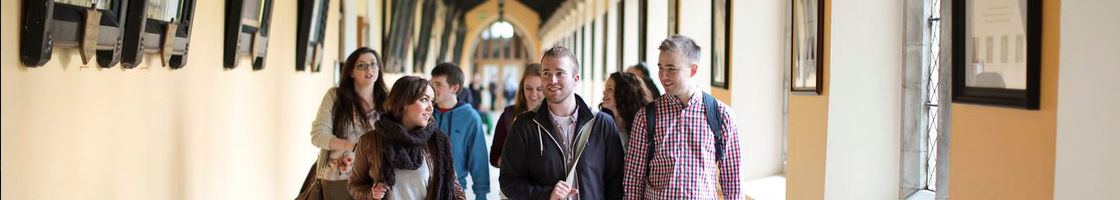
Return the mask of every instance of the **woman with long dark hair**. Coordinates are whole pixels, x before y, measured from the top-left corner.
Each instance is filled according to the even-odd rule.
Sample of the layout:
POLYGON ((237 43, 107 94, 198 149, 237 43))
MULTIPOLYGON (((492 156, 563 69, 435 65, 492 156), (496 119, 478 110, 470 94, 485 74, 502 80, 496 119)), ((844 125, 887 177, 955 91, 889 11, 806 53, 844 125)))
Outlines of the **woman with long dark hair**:
POLYGON ((620 73, 616 72, 611 74, 605 84, 605 88, 601 105, 604 110, 608 110, 613 114, 614 120, 624 147, 627 143, 629 135, 628 133, 635 117, 636 113, 647 104, 652 102, 653 98, 649 93, 644 83, 635 75, 628 73, 620 73))
POLYGON ((347 190, 346 185, 351 176, 352 169, 351 165, 355 157, 353 149, 361 136, 374 129, 374 124, 378 121, 383 110, 378 104, 386 100, 387 89, 383 80, 381 66, 381 59, 376 51, 363 46, 351 53, 347 58, 341 70, 341 79, 337 87, 329 89, 324 96, 315 119, 312 125, 311 138, 313 145, 321 149, 316 163, 315 178, 321 189, 323 199, 352 199, 347 190))
POLYGON ((348 188, 351 195, 359 199, 466 199, 456 178, 453 166, 452 152, 449 136, 433 125, 434 90, 429 81, 415 76, 405 76, 396 81, 389 95, 382 105, 385 112, 381 120, 377 122, 374 131, 361 137, 358 143, 354 173, 349 182, 348 188))
POLYGON ((495 127, 495 133, 490 152, 490 162, 492 166, 500 168, 501 164, 500 161, 501 155, 507 134, 516 116, 526 111, 534 109, 541 104, 543 97, 543 91, 540 71, 541 66, 538 62, 526 65, 521 77, 516 97, 515 104, 506 107, 500 117, 495 127))

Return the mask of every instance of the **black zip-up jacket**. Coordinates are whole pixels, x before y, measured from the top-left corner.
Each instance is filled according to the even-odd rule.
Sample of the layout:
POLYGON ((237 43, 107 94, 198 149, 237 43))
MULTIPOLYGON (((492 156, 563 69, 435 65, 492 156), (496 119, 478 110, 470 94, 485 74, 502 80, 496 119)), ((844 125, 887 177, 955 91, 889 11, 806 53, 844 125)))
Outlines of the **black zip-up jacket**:
MULTIPOLYGON (((566 176, 564 156, 560 147, 560 136, 552 122, 548 106, 544 102, 536 110, 527 112, 517 116, 513 123, 504 145, 499 181, 503 193, 511 199, 519 200, 526 199, 548 199, 557 182, 565 180, 566 176)), ((624 151, 613 118, 602 112, 593 113, 583 100, 577 94, 577 113, 576 132, 572 140, 573 149, 579 138, 579 132, 585 124, 592 126, 586 147, 581 156, 573 155, 581 160, 575 167, 578 185, 578 195, 581 200, 621 199, 623 192, 622 188, 624 151), (595 123, 588 123, 594 114, 595 123)))

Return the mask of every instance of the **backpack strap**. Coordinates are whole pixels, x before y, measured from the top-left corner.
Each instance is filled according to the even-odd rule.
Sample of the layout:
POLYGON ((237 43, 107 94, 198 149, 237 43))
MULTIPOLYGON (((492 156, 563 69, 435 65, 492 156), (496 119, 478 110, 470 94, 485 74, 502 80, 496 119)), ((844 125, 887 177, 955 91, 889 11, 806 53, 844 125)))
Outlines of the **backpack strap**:
POLYGON ((648 142, 647 148, 648 152, 646 158, 646 165, 647 169, 645 175, 645 176, 648 181, 650 172, 649 167, 651 166, 651 162, 655 152, 655 132, 655 125, 656 111, 655 106, 656 102, 651 102, 645 106, 646 114, 646 130, 647 134, 646 139, 648 142))
POLYGON ((723 123, 719 109, 719 102, 714 97, 707 93, 703 93, 703 103, 705 108, 705 112, 708 124, 715 137, 716 152, 716 156, 717 160, 722 159, 723 151, 723 144, 722 135, 724 131, 723 128, 723 123))

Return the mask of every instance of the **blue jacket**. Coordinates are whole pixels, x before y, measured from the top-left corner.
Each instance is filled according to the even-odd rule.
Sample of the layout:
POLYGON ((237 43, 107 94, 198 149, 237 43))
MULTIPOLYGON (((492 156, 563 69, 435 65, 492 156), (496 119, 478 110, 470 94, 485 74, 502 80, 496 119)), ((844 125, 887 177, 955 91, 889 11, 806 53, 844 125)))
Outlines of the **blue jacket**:
POLYGON ((460 101, 457 105, 445 113, 438 109, 434 111, 435 125, 445 133, 449 135, 451 144, 454 163, 454 168, 456 172, 458 180, 463 188, 467 188, 466 177, 470 175, 473 181, 472 189, 477 199, 485 199, 490 190, 490 182, 487 147, 485 141, 481 120, 478 113, 470 104, 460 101))

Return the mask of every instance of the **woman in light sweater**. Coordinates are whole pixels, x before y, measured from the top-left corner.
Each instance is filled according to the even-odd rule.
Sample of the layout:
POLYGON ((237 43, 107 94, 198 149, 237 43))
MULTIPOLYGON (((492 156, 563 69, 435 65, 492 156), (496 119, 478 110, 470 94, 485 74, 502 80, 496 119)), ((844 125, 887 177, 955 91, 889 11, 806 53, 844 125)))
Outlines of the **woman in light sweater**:
POLYGON ((341 70, 341 79, 338 86, 329 90, 324 96, 316 118, 313 123, 311 133, 312 144, 321 149, 316 165, 315 176, 322 189, 322 199, 328 200, 341 199, 354 199, 348 194, 346 185, 351 176, 351 166, 355 157, 353 150, 361 135, 372 130, 378 120, 383 109, 377 105, 385 100, 387 93, 385 84, 382 77, 381 60, 376 51, 363 47, 356 50, 349 55, 341 70))
POLYGON ((413 76, 406 76, 397 80, 383 105, 385 112, 382 119, 376 123, 374 132, 363 135, 358 143, 354 173, 349 182, 349 191, 356 199, 456 199, 460 200, 465 198, 453 169, 452 151, 449 136, 433 125, 434 90, 427 80, 413 76))

